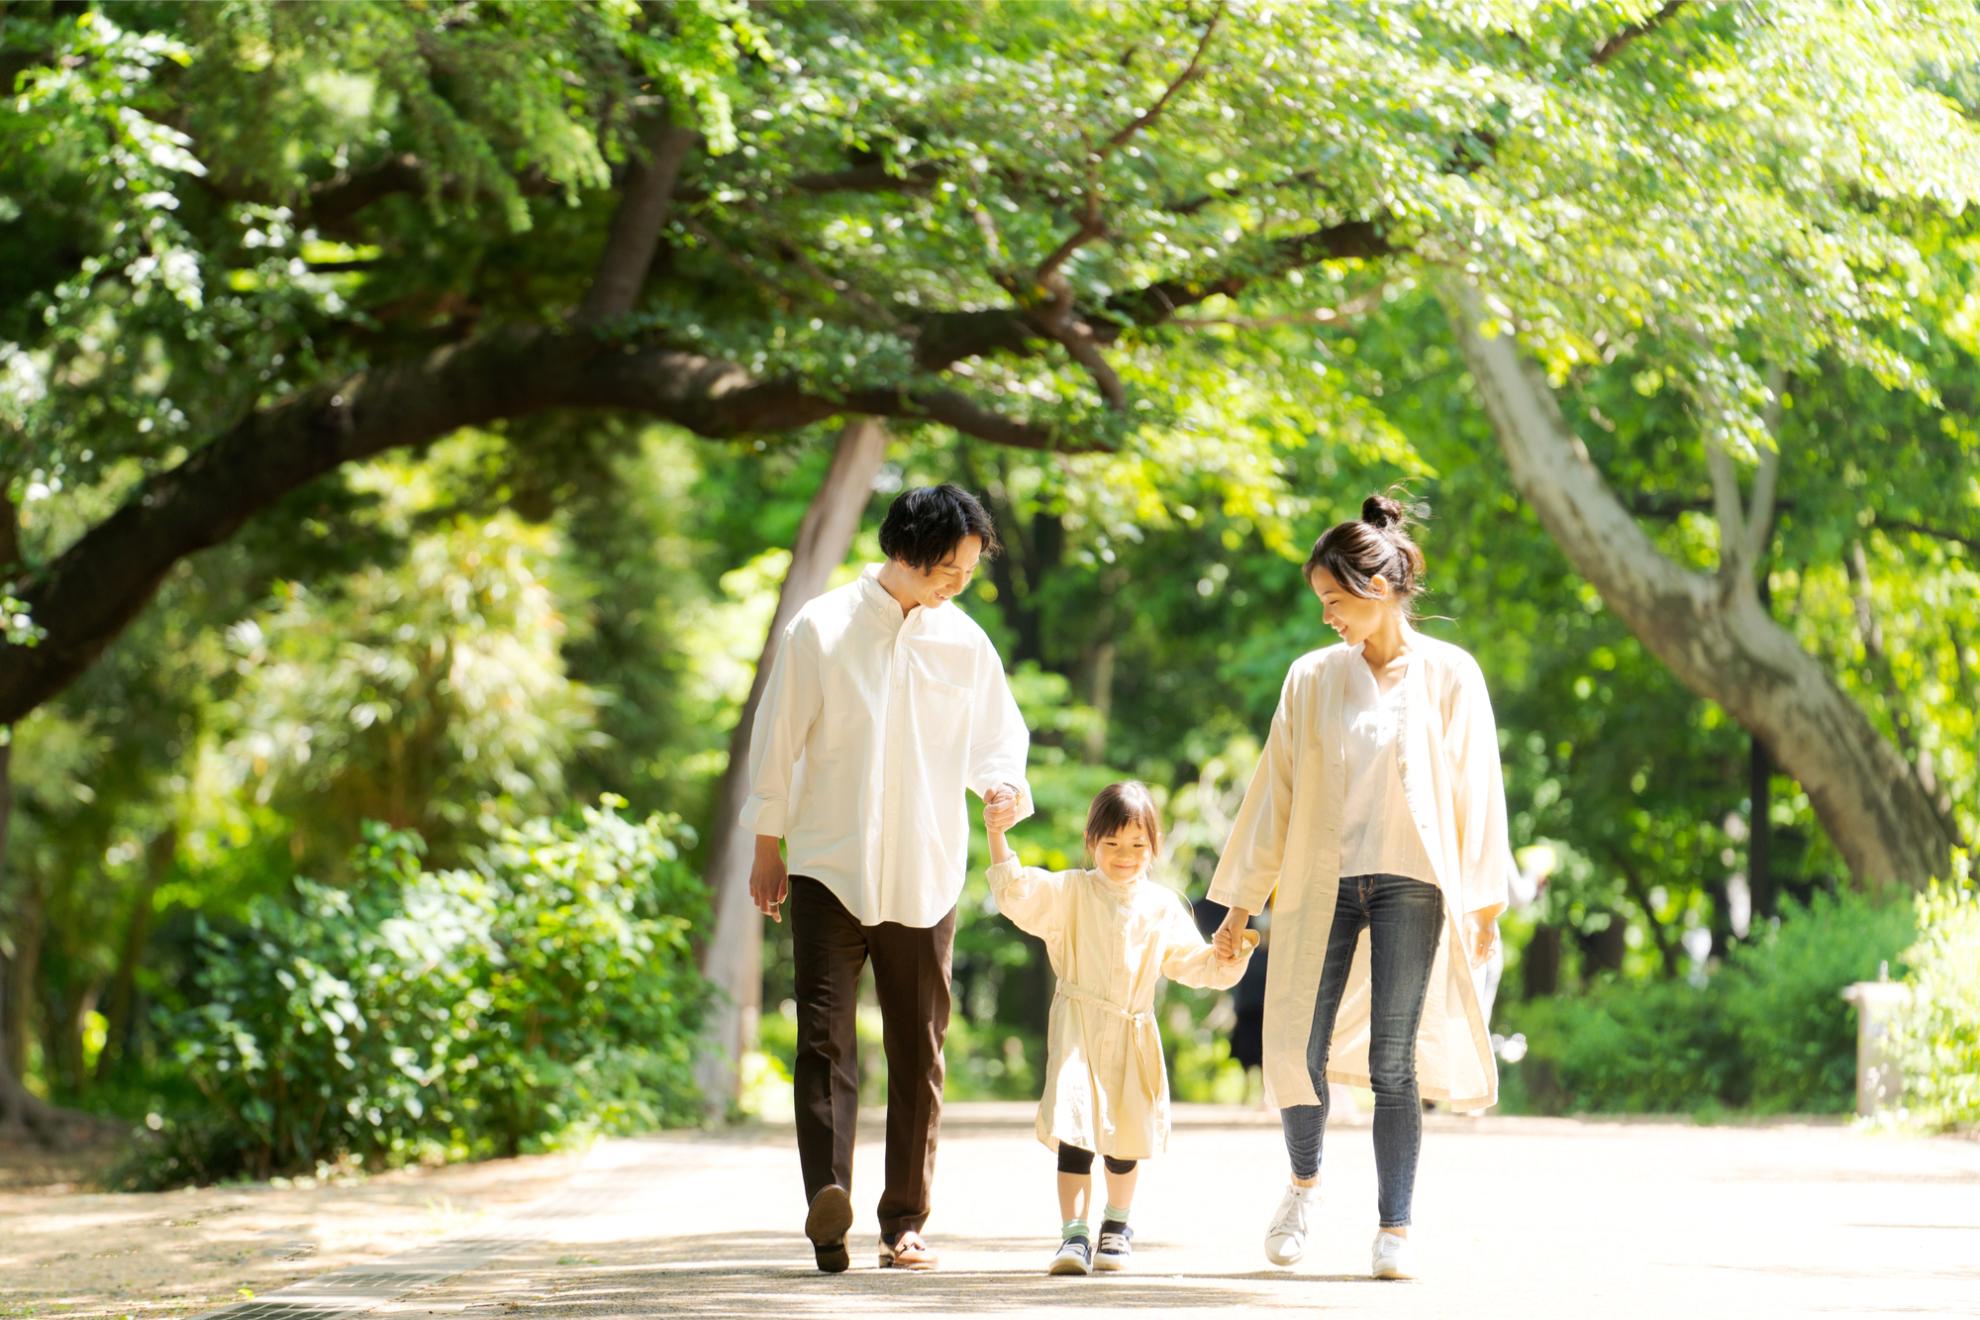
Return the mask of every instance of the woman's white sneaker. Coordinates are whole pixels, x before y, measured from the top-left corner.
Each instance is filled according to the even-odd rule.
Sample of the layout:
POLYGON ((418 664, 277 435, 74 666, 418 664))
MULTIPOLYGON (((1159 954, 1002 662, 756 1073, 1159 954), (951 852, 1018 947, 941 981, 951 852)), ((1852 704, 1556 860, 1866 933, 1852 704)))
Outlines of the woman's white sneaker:
POLYGON ((1269 1261, 1275 1265, 1289 1266, 1300 1260, 1304 1255, 1308 1230, 1308 1214, 1318 1195, 1318 1185, 1303 1187, 1291 1183, 1284 1194, 1265 1236, 1265 1252, 1269 1261))
POLYGON ((1371 1274, 1378 1279, 1404 1279, 1414 1277, 1413 1260, 1407 1237, 1384 1230, 1375 1236, 1371 1254, 1371 1274))

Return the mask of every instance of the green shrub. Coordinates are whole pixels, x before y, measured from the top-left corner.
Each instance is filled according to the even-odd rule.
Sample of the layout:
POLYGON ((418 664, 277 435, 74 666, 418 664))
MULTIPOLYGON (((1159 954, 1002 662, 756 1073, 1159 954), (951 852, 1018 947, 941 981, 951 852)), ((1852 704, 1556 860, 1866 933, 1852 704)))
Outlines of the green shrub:
POLYGON ((1893 1024, 1893 1045, 1902 1069, 1906 1102, 1915 1117, 1937 1127, 1980 1124, 1980 890, 1965 880, 1951 884, 1935 884, 1918 902, 1918 941, 1903 955, 1910 969, 1911 999, 1893 1024))
POLYGON ((1608 1112, 1634 1113, 1693 1112, 1716 1107, 1724 1090, 1731 1045, 1709 994, 1683 981, 1604 981, 1583 995, 1526 1001, 1509 1014, 1509 1024, 1526 1036, 1527 1054, 1519 1064, 1505 1068, 1506 1108, 1541 1113, 1608 1112))
POLYGON ((1729 1079, 1728 1102, 1762 1113, 1848 1113, 1854 1108, 1856 1029, 1855 1014, 1841 999, 1841 991, 1852 982, 1877 979, 1881 964, 1890 963, 1892 975, 1916 928, 1910 904, 1874 901, 1854 892, 1836 896, 1818 893, 1807 906, 1786 905, 1776 926, 1735 947, 1709 988, 1732 1037, 1739 1072, 1729 1079))
POLYGON ((1878 903, 1856 894, 1818 895, 1806 906, 1788 903, 1776 923, 1734 948, 1716 974, 1702 987, 1681 981, 1601 981, 1580 995, 1553 997, 1506 1005, 1502 1030, 1525 1034, 1526 1058, 1502 1069, 1502 1105, 1514 1112, 1715 1112, 1732 1109, 1762 1112, 1847 1113, 1854 1098, 1855 1020, 1840 994, 1848 983, 1877 976, 1880 963, 1897 960, 1913 932, 1909 906, 1878 903))
POLYGON ((350 891, 298 880, 292 901, 261 900, 236 931, 201 930, 200 1004, 162 1024, 209 1112, 174 1119, 123 1173, 127 1183, 146 1187, 244 1172, 262 1175, 346 1158, 386 1165, 414 1158, 509 1153, 578 1129, 627 1130, 695 1117, 692 1054, 705 992, 687 936, 705 909, 705 890, 680 856, 684 830, 669 817, 627 822, 610 799, 571 822, 539 820, 504 834, 469 871, 425 872, 418 837, 369 825, 350 891))

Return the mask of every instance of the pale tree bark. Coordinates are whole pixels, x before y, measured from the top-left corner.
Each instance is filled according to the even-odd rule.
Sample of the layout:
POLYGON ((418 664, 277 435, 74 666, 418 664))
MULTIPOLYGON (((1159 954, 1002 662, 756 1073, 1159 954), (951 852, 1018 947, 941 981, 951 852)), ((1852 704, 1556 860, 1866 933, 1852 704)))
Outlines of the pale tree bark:
POLYGON ((869 417, 851 422, 841 430, 830 466, 801 523, 779 599, 760 654, 751 690, 731 738, 728 764, 717 794, 706 880, 715 906, 714 929, 704 950, 703 971, 718 993, 706 1030, 699 1080, 711 1110, 719 1116, 737 1096, 739 1060, 754 1044, 760 1010, 762 921, 749 898, 748 885, 756 837, 738 825, 738 816, 748 795, 748 752, 756 711, 786 628, 801 607, 823 591, 831 575, 848 553, 884 458, 888 436, 884 426, 869 417))
POLYGON ((1948 873, 1951 846, 1934 806, 1901 756, 1825 669, 1770 618, 1751 577, 1771 514, 1777 453, 1762 463, 1750 504, 1743 503, 1730 457, 1710 438, 1707 444, 1721 529, 1722 563, 1717 574, 1696 573, 1664 556, 1608 487, 1541 375, 1520 353, 1509 335, 1487 340, 1479 329, 1489 314, 1478 291, 1462 283, 1455 286, 1454 330, 1518 489, 1569 560, 1638 639, 1691 690, 1718 703, 1767 746, 1781 770, 1801 782, 1833 843, 1860 882, 1874 888, 1917 886, 1948 873))

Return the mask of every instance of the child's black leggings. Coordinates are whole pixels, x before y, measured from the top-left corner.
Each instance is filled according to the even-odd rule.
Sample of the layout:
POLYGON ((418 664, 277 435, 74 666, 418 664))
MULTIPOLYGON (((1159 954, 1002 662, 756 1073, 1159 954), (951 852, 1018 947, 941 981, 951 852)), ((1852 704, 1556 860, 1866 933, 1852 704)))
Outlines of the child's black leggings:
MULTIPOLYGON (((1061 1141, 1058 1146, 1058 1172, 1078 1175, 1090 1175, 1095 1157, 1094 1152, 1061 1141)), ((1136 1168, 1136 1161, 1119 1159, 1110 1156, 1103 1159, 1107 1171, 1122 1176, 1136 1168)))

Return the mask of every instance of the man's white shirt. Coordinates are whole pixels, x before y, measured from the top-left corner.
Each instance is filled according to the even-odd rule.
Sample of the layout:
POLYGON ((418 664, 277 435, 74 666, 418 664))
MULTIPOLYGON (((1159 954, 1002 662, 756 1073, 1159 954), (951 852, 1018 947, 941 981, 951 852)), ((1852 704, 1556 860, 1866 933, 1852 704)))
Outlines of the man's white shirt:
POLYGON ((859 923, 933 927, 957 904, 966 876, 970 823, 965 789, 983 797, 1003 783, 1017 789, 1019 820, 1033 812, 1025 771, 1029 737, 994 646, 981 628, 954 604, 906 612, 878 581, 876 564, 855 581, 807 602, 785 631, 756 715, 749 754, 750 795, 739 816, 746 831, 785 838, 788 872, 824 883, 859 923))

